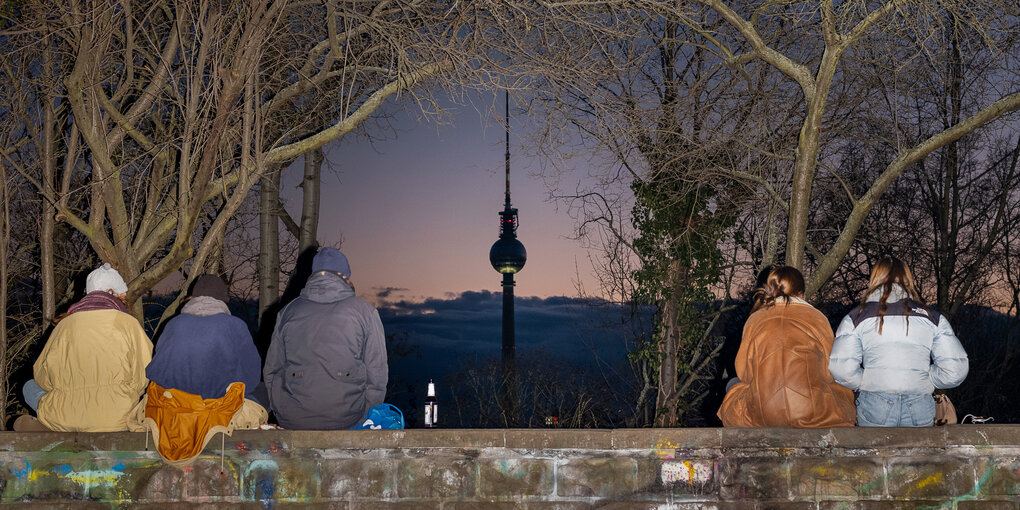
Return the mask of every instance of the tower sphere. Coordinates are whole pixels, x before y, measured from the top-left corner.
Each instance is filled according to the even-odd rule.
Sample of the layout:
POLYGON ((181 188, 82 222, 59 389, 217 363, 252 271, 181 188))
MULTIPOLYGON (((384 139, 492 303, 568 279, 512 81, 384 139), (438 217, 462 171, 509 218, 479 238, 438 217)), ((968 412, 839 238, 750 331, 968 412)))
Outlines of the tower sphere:
POLYGON ((524 267, 527 257, 526 249, 523 244, 515 238, 511 237, 501 237, 491 247, 489 256, 490 262, 495 270, 504 274, 511 274, 519 272, 524 267))

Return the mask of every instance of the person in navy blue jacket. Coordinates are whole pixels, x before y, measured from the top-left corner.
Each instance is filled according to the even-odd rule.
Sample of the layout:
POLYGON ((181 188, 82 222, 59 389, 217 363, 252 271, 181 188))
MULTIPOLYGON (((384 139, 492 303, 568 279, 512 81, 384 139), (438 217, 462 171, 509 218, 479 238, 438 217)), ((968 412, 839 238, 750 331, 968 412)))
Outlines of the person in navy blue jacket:
POLYGON ((183 307, 180 314, 169 321, 158 339, 152 359, 146 369, 146 376, 160 386, 199 395, 204 399, 223 397, 229 385, 235 382, 244 382, 246 398, 265 406, 264 398, 255 398, 254 393, 261 379, 261 359, 246 324, 240 319, 231 315, 227 306, 228 290, 224 281, 216 275, 199 276, 194 285, 191 296, 183 307))

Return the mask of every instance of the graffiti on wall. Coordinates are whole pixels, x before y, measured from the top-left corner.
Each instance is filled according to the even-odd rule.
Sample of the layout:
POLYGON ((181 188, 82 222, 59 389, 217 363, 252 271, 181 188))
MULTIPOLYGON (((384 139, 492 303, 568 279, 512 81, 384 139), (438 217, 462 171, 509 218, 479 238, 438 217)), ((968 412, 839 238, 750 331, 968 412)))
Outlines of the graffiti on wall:
POLYGON ((62 488, 66 492, 82 494, 83 499, 105 499, 121 502, 130 500, 130 496, 125 484, 119 483, 125 475, 125 463, 117 462, 108 469, 74 469, 69 463, 56 464, 44 463, 44 467, 38 469, 29 459, 11 464, 10 469, 13 480, 3 486, 5 497, 8 488, 18 487, 21 496, 32 493, 31 488, 62 488))
POLYGON ((698 484, 703 484, 707 483, 711 480, 714 469, 714 464, 710 463, 694 461, 666 461, 662 463, 660 474, 663 484, 668 485, 677 483, 698 484))
POLYGON ((666 506, 755 500, 831 502, 834 509, 853 501, 923 501, 933 509, 957 509, 962 502, 992 498, 1013 503, 1020 492, 1020 457, 1015 446, 987 448, 872 449, 748 447, 729 450, 714 448, 683 448, 664 440, 648 448, 608 450, 588 449, 525 451, 500 448, 468 447, 441 452, 439 465, 463 468, 464 477, 427 460, 438 453, 428 448, 291 448, 281 442, 226 442, 221 465, 220 448, 212 447, 194 464, 182 470, 162 463, 153 451, 92 451, 74 443, 62 451, 0 451, 0 502, 103 501, 115 506, 127 503, 156 503, 168 501, 254 503, 268 509, 282 502, 375 501, 480 501, 508 482, 515 489, 497 497, 510 501, 531 501, 538 496, 560 502, 607 500, 612 497, 665 502, 666 506), (398 479, 423 481, 412 489, 398 490, 383 484, 392 483, 398 479), (477 484, 463 482, 480 473, 490 476, 477 484), (487 471, 478 466, 495 466, 487 471))

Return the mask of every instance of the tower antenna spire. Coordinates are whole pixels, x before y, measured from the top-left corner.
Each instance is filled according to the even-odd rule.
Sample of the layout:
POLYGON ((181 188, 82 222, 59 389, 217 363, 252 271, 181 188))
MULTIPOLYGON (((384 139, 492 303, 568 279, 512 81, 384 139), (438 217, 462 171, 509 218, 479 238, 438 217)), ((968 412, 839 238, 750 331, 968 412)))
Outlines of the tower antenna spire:
POLYGON ((510 118, 509 109, 508 88, 505 92, 505 171, 506 181, 505 202, 508 208, 511 204, 510 193, 510 118))

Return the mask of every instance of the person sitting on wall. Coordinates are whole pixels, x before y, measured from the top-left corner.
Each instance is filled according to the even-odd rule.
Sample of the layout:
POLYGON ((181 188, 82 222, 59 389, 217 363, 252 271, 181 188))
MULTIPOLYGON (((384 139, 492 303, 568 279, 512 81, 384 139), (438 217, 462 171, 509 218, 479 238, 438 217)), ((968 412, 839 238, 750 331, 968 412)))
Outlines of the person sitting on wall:
POLYGON ((861 304, 844 317, 838 327, 829 367, 836 381, 846 387, 859 392, 857 400, 857 421, 859 426, 882 427, 918 427, 933 426, 937 409, 932 394, 935 389, 955 388, 963 382, 969 371, 968 356, 945 316, 921 302, 908 266, 896 257, 882 257, 873 268, 861 304))
POLYGON ((195 279, 190 296, 178 315, 170 320, 157 340, 154 355, 146 370, 146 374, 151 381, 165 388, 172 388, 198 395, 205 399, 222 398, 231 382, 242 382, 245 386, 245 397, 264 405, 254 394, 261 378, 261 359, 245 321, 231 315, 228 305, 228 286, 219 276, 206 274, 195 279))
POLYGON ((34 366, 34 378, 25 384, 24 393, 27 404, 38 412, 38 421, 50 430, 60 431, 102 432, 127 430, 127 416, 138 401, 147 383, 145 368, 151 359, 152 344, 136 318, 129 314, 124 300, 128 289, 120 274, 107 263, 89 274, 86 281, 86 296, 70 307, 68 311, 55 319, 56 326, 34 366))
POLYGON ((369 408, 383 403, 388 379, 387 356, 383 326, 375 308, 355 296, 354 287, 350 280, 351 270, 347 259, 339 250, 324 246, 315 256, 312 263, 312 274, 298 297, 279 312, 263 371, 271 408, 281 426, 290 429, 347 429, 359 423, 369 408))
POLYGON ((159 452, 166 462, 180 466, 189 464, 217 432, 229 432, 236 428, 254 428, 266 422, 268 414, 254 396, 261 377, 261 359, 246 324, 240 319, 231 315, 228 306, 228 286, 219 276, 207 274, 196 279, 190 296, 178 315, 169 321, 157 341, 154 355, 145 372, 151 381, 143 403, 139 404, 131 422, 132 430, 144 430, 145 426, 152 432, 159 452))
POLYGON ((752 312, 745 325, 741 344, 735 362, 737 378, 732 381, 718 413, 725 427, 773 427, 824 428, 854 425, 855 411, 852 392, 837 384, 829 372, 828 365, 834 336, 827 318, 803 299, 805 286, 802 274, 794 267, 778 266, 771 270, 764 284, 754 295, 752 312))

